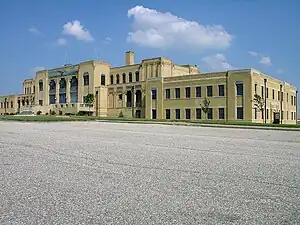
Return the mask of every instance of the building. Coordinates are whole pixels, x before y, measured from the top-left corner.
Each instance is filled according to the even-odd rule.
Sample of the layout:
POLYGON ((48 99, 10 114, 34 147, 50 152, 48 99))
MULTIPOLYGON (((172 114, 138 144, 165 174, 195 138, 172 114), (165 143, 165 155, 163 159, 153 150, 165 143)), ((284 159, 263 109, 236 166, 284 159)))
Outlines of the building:
POLYGON ((0 98, 0 114, 32 112, 46 114, 53 112, 64 114, 89 113, 96 116, 109 117, 118 117, 120 113, 127 117, 133 117, 151 119, 189 120, 207 120, 243 121, 260 123, 264 122, 272 123, 276 112, 280 114, 280 122, 286 124, 296 124, 297 110, 297 91, 295 87, 285 82, 269 76, 254 69, 231 70, 222 72, 210 73, 201 73, 197 66, 189 65, 176 65, 169 59, 162 57, 146 59, 136 65, 134 61, 134 54, 131 50, 125 54, 125 65, 118 67, 110 67, 109 63, 92 60, 73 65, 67 65, 54 69, 38 71, 34 78, 25 80, 23 84, 24 93, 20 95, 4 96, 0 98), (253 107, 253 99, 255 93, 265 99, 265 106, 263 112, 253 107), (205 116, 200 106, 206 97, 210 101, 209 110, 205 116), (84 100, 88 94, 93 94, 95 98, 93 104, 87 104, 84 100))

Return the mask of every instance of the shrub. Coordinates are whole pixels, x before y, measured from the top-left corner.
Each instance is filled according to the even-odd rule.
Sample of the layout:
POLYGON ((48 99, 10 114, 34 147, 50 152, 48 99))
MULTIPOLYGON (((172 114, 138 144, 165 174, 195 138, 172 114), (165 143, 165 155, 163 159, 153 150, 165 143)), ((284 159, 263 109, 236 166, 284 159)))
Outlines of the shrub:
POLYGON ((45 113, 45 115, 48 115, 48 113, 45 113))
POLYGON ((125 117, 124 116, 122 111, 120 111, 119 116, 121 118, 125 117))
POLYGON ((84 116, 88 115, 88 112, 83 111, 79 111, 77 114, 77 116, 84 116))
POLYGON ((41 115, 42 111, 38 110, 40 111, 37 111, 37 115, 41 115))
POLYGON ((56 115, 56 112, 54 111, 50 111, 51 116, 52 115, 56 115))
POLYGON ((59 115, 63 115, 63 113, 60 109, 59 111, 59 115))

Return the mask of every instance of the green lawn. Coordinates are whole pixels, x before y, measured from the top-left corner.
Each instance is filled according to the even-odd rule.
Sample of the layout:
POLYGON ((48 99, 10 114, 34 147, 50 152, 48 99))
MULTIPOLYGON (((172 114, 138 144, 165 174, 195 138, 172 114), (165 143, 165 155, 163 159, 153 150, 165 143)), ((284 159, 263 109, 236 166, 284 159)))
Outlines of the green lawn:
POLYGON ((273 124, 253 123, 245 122, 236 122, 214 121, 187 121, 183 120, 179 121, 173 120, 152 120, 132 118, 106 118, 102 117, 82 116, 41 116, 43 115, 37 116, 12 116, 8 115, 10 116, 0 116, 0 120, 20 121, 29 122, 46 122, 69 121, 84 121, 101 120, 105 120, 131 122, 157 123, 167 123, 174 124, 181 123, 185 122, 191 125, 204 124, 210 125, 209 124, 229 125, 252 126, 274 127, 291 128, 300 128, 300 124, 296 125, 290 124, 281 124, 277 125, 273 124))

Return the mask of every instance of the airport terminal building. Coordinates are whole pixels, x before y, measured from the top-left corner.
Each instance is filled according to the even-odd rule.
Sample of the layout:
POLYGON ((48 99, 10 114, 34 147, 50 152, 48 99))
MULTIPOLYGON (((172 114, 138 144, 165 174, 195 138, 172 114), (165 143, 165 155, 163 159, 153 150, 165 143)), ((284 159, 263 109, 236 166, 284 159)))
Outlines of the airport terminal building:
POLYGON ((136 65, 134 61, 134 54, 131 50, 125 53, 125 66, 111 67, 109 63, 93 60, 37 72, 34 78, 26 79, 23 83, 23 94, 18 95, 0 96, 0 114, 23 114, 30 112, 45 114, 52 112, 70 115, 80 113, 86 113, 94 116, 109 117, 118 117, 121 113, 125 117, 133 117, 151 119, 180 120, 211 120, 240 121, 261 123, 263 122, 272 123, 276 114, 280 116, 280 122, 284 124, 296 124, 297 118, 297 92, 296 87, 272 77, 254 69, 243 69, 212 73, 202 73, 198 67, 193 65, 177 65, 167 58, 162 57, 146 59, 136 65), (264 111, 254 107, 253 100, 255 93, 264 99, 264 111), (210 101, 207 113, 200 109, 205 98, 210 101), (95 97, 93 103, 87 104, 85 97, 91 94, 95 97))

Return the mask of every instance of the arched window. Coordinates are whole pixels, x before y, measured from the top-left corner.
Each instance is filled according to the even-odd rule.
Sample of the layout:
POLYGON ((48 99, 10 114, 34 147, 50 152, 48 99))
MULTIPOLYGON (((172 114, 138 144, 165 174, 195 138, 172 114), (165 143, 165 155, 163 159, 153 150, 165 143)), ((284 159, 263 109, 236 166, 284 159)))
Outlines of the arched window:
POLYGON ((101 85, 105 85, 105 74, 102 74, 101 77, 101 85))
POLYGON ((129 82, 132 82, 132 74, 133 73, 129 72, 129 82))
POLYGON ((139 82, 140 78, 139 75, 139 71, 136 71, 135 74, 136 78, 136 82, 139 82))
POLYGON ((114 83, 114 79, 113 75, 110 75, 110 84, 113 84, 114 83))
POLYGON ((118 73, 116 76, 116 83, 119 84, 120 82, 120 77, 118 73))
POLYGON ((122 83, 126 83, 126 74, 124 72, 122 75, 122 83))

